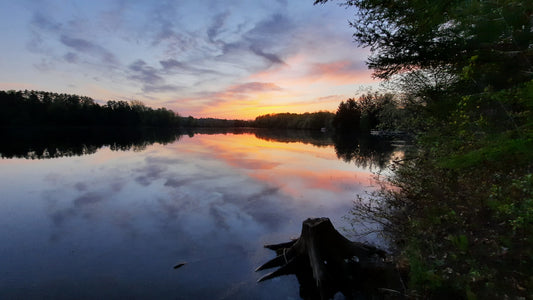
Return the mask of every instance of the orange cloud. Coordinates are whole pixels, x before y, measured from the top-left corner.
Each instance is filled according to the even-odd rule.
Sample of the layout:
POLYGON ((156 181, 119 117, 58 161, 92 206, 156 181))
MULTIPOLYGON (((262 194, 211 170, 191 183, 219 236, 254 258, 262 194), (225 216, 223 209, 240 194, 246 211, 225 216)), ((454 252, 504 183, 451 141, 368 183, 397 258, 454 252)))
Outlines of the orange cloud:
POLYGON ((363 68, 354 62, 346 60, 337 61, 326 63, 317 63, 312 65, 307 75, 308 80, 315 80, 326 81, 340 85, 343 84, 370 83, 374 81, 371 77, 371 71, 363 68))
POLYGON ((371 77, 372 72, 359 62, 346 59, 326 62, 319 62, 311 61, 311 58, 303 55, 297 55, 287 60, 287 64, 283 65, 254 74, 249 77, 253 80, 264 81, 282 82, 286 85, 304 85, 320 83, 331 85, 362 84, 372 84, 378 82, 371 77))
POLYGON ((265 71, 258 72, 247 77, 242 84, 234 84, 218 92, 208 93, 192 98, 180 100, 176 106, 183 108, 190 107, 195 117, 210 117, 232 119, 253 119, 258 116, 270 113, 281 113, 285 112, 300 113, 324 110, 329 111, 335 111, 339 102, 351 97, 364 85, 377 84, 371 77, 371 72, 359 63, 346 59, 327 62, 314 62, 311 57, 299 54, 287 59, 285 64, 278 64, 265 71))

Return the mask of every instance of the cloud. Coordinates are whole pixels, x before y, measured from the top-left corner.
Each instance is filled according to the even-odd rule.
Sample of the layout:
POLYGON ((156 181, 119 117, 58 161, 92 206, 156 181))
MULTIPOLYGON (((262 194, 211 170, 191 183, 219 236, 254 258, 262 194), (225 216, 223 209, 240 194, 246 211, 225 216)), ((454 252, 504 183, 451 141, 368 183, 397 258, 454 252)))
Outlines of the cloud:
POLYGON ((163 78, 158 75, 158 70, 148 65, 147 65, 145 61, 139 59, 128 66, 129 70, 133 72, 133 75, 130 75, 130 78, 141 82, 145 84, 154 85, 162 82, 163 78))
POLYGON ((76 53, 69 52, 64 55, 65 62, 66 61, 70 63, 77 63, 79 59, 78 55, 74 54, 76 53))
POLYGON ((48 16, 46 16, 39 12, 36 13, 34 13, 29 23, 30 27, 29 39, 27 43, 27 49, 33 53, 44 54, 44 56, 39 58, 40 63, 34 63, 35 67, 40 70, 48 70, 49 67, 43 68, 43 61, 57 60, 54 56, 54 48, 49 44, 57 39, 57 35, 62 29, 61 23, 55 21, 48 16))
POLYGON ((61 35, 60 40, 63 44, 72 49, 82 53, 89 54, 87 55, 98 57, 103 63, 117 66, 118 62, 114 54, 109 51, 103 47, 87 40, 82 39, 69 36, 65 35, 61 35))
POLYGON ((78 36, 90 32, 89 25, 79 20, 75 20, 61 19, 61 21, 56 21, 52 13, 45 13, 38 11, 33 14, 30 20, 30 32, 27 47, 29 51, 40 55, 40 63, 33 63, 34 67, 41 71, 47 72, 56 69, 61 69, 63 63, 84 65, 83 73, 90 72, 89 66, 99 68, 104 68, 109 75, 109 70, 119 68, 120 64, 116 56, 108 49, 101 44, 78 36))
POLYGON ((253 82, 250 82, 242 84, 230 87, 227 91, 229 93, 247 94, 251 93, 264 92, 279 91, 283 89, 279 87, 279 86, 273 83, 253 82))
POLYGON ((290 30, 288 19, 280 14, 275 14, 264 19, 255 24, 250 30, 242 31, 245 26, 244 22, 233 27, 227 24, 230 15, 227 11, 214 16, 212 24, 206 29, 207 40, 220 50, 222 54, 219 58, 231 60, 242 59, 250 53, 265 59, 267 63, 267 67, 274 64, 284 64, 283 60, 279 54, 273 52, 273 48, 279 48, 277 45, 281 44, 286 38, 288 30, 290 30), (223 37, 222 33, 226 33, 223 37), (229 39, 230 35, 233 39, 229 39), (237 40, 234 36, 238 36, 237 40))
POLYGON ((285 63, 278 55, 270 53, 267 53, 260 49, 255 46, 251 46, 250 49, 253 53, 268 60, 270 63, 275 64, 285 64, 285 63))
POLYGON ((172 58, 164 60, 160 60, 159 63, 163 69, 160 71, 161 75, 193 75, 197 81, 201 81, 205 77, 209 75, 221 75, 221 73, 211 69, 202 68, 194 67, 187 63, 182 62, 172 58))
MULTIPOLYGON (((233 61, 239 60, 250 66, 250 70, 253 72, 264 69, 277 64, 286 64, 282 58, 286 53, 292 51, 288 45, 291 37, 290 33, 294 26, 287 16, 282 14, 273 14, 259 21, 250 29, 240 34, 239 39, 231 42, 218 39, 215 42, 221 46, 222 53, 218 59, 233 61), (262 57, 267 64, 257 62, 256 57, 262 57), (249 57, 250 53, 254 57, 249 57)), ((220 29, 209 29, 207 34, 213 42, 214 33, 219 33, 220 29)), ((211 28, 222 25, 221 20, 215 20, 211 28)))
POLYGON ((185 179, 169 178, 165 181, 164 186, 174 188, 178 188, 186 185, 194 181, 190 178, 185 179))
POLYGON ((83 182, 79 182, 74 185, 75 189, 81 192, 86 191, 88 188, 87 184, 83 182))
MULTIPOLYGON (((142 83, 142 90, 147 93, 156 92, 176 91, 181 87, 174 85, 166 84, 161 70, 150 66, 143 60, 139 59, 134 62, 128 66, 128 69, 131 74, 129 75, 129 79, 137 81, 142 83)), ((168 66, 173 63, 166 62, 164 65, 168 66)))
POLYGON ((308 71, 307 76, 310 80, 317 80, 335 82, 338 84, 347 84, 359 82, 364 79, 371 80, 370 73, 371 73, 363 62, 356 62, 349 60, 339 60, 325 63, 318 63, 312 64, 308 71))
POLYGON ((310 74, 324 74, 326 75, 351 74, 363 71, 363 70, 367 70, 366 66, 362 64, 347 60, 343 60, 339 61, 335 61, 326 63, 317 63, 313 65, 311 69, 310 74))
POLYGON ((285 64, 279 54, 272 53, 278 48, 277 50, 283 52, 290 50, 286 45, 288 44, 291 37, 291 33, 294 28, 294 25, 286 15, 280 14, 274 14, 268 18, 261 21, 262 22, 257 23, 255 27, 247 33, 246 38, 250 43, 250 50, 255 54, 266 59, 273 64, 285 64), (281 47, 277 45, 282 45, 281 47))
POLYGON ((261 21, 256 24, 254 28, 247 33, 246 37, 249 39, 255 40, 258 44, 262 44, 262 46, 268 46, 277 39, 284 37, 289 37, 291 32, 294 28, 294 24, 290 20, 288 16, 280 13, 276 13, 261 21))
MULTIPOLYGON (((199 100, 205 100, 197 106, 201 113, 208 114, 215 112, 219 114, 224 113, 230 113, 251 105, 257 104, 259 97, 264 97, 273 93, 278 93, 284 90, 274 83, 254 82, 247 82, 247 83, 232 85, 221 91, 210 93, 204 93, 196 98, 186 100, 189 102, 193 102, 200 103, 199 100)), ((227 116, 221 116, 227 118, 227 116)))
POLYGON ((198 48, 197 38, 187 33, 178 33, 173 30, 174 25, 169 22, 162 23, 158 33, 153 37, 152 46, 159 46, 164 47, 166 55, 173 56, 177 56, 192 49, 198 48))
MULTIPOLYGON (((199 116, 199 114, 211 111, 216 111, 220 109, 228 109, 223 107, 229 103, 246 105, 255 102, 254 98, 260 95, 282 92, 284 89, 271 82, 248 82, 246 83, 231 85, 220 91, 208 92, 202 91, 190 97, 180 99, 178 109, 181 108, 187 107, 197 112, 194 116, 199 116)), ((166 104, 176 104, 176 100, 166 102, 166 104)))
POLYGON ((73 200, 74 207, 79 208, 79 207, 94 204, 100 202, 104 200, 103 196, 98 194, 94 192, 88 192, 78 197, 73 200))
POLYGON ((163 60, 159 61, 159 62, 164 69, 174 69, 172 68, 186 69, 188 68, 185 64, 174 59, 169 59, 167 60, 163 60))
POLYGON ((216 43, 215 39, 217 38, 219 33, 220 33, 224 30, 223 28, 225 24, 226 20, 229 16, 229 12, 224 12, 215 16, 212 23, 207 29, 206 33, 208 38, 210 42, 215 43, 216 43))
POLYGON ((37 28, 41 29, 39 30, 44 30, 52 32, 56 32, 61 31, 62 27, 61 23, 55 22, 49 17, 51 16, 46 16, 39 12, 36 12, 33 16, 30 22, 30 24, 37 28))
MULTIPOLYGON (((91 206, 104 201, 111 195, 107 194, 103 194, 95 192, 86 192, 72 200, 72 205, 67 206, 69 207, 55 209, 50 213, 50 217, 55 225, 59 227, 65 224, 68 220, 73 219, 79 216, 87 217, 91 217, 91 206)), ((57 233, 53 233, 53 239, 56 240, 59 238, 60 232, 55 232, 57 233)), ((76 186, 76 190, 81 191, 77 188, 76 186)))
POLYGON ((153 1, 145 14, 147 18, 143 27, 138 34, 140 39, 151 41, 151 46, 155 47, 159 50, 164 49, 164 53, 169 56, 177 56, 192 50, 193 51, 199 49, 199 38, 195 32, 190 32, 188 24, 180 24, 179 20, 183 19, 179 13, 181 8, 177 2, 169 1, 153 1))
POLYGON ((315 61, 313 57, 302 55, 298 55, 289 59, 287 65, 257 73, 249 77, 253 80, 262 81, 278 81, 283 82, 285 86, 296 87, 300 87, 309 86, 316 83, 336 86, 347 85, 353 85, 359 83, 373 83, 371 72, 362 61, 355 61, 348 59, 344 59, 330 60, 325 62, 319 61, 315 61), (295 64, 302 67, 295 68, 295 64))
POLYGON ((319 97, 313 100, 313 102, 318 103, 331 103, 331 102, 335 103, 339 103, 344 100, 345 100, 345 96, 336 94, 337 95, 330 95, 319 97))
POLYGON ((141 185, 146 186, 150 185, 154 181, 159 179, 163 177, 165 172, 167 168, 161 164, 157 164, 151 163, 142 168, 135 170, 142 174, 138 176, 135 179, 136 182, 141 185))
MULTIPOLYGON (((296 101, 310 101, 324 95, 348 93, 336 88, 358 82, 361 77, 354 71, 366 69, 364 65, 357 65, 356 61, 362 60, 366 53, 354 52, 355 48, 351 40, 351 29, 345 24, 350 15, 338 11, 315 7, 310 4, 296 4, 286 0, 266 1, 233 1, 226 3, 212 0, 200 1, 157 1, 153 2, 116 0, 95 5, 83 2, 62 6, 55 0, 46 0, 30 7, 27 47, 35 54, 29 63, 50 74, 73 74, 70 83, 51 76, 60 87, 75 83, 78 88, 71 90, 96 98, 107 98, 112 93, 102 94, 84 84, 89 79, 94 80, 87 85, 99 85, 100 90, 113 91, 113 96, 122 99, 138 98, 151 106, 168 105, 171 109, 195 116, 216 117, 229 117, 230 111, 252 117, 252 109, 261 105, 264 110, 296 101), (222 115, 215 112, 233 99, 237 101, 222 115), (258 77, 253 74, 273 75, 268 77, 258 77), (216 109, 206 110, 207 104, 216 109)), ((307 110, 326 108, 316 104, 307 110)))

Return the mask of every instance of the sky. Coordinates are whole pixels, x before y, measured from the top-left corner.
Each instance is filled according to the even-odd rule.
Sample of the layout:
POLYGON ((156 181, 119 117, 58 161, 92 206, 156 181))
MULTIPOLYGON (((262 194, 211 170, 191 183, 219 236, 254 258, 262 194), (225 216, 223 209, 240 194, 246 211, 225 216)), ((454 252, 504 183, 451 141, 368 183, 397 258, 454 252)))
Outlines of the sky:
POLYGON ((335 111, 340 102, 377 86, 378 82, 373 79, 365 63, 369 49, 358 48, 352 37, 353 30, 348 24, 354 12, 333 2, 314 6, 312 0, 176 0, 172 1, 128 0, 0 0, 2 7, 0 11, 0 90, 38 90, 87 96, 101 103, 110 100, 139 100, 152 108, 165 107, 185 116, 237 119, 252 119, 259 115, 285 112, 300 113, 324 110, 335 111))

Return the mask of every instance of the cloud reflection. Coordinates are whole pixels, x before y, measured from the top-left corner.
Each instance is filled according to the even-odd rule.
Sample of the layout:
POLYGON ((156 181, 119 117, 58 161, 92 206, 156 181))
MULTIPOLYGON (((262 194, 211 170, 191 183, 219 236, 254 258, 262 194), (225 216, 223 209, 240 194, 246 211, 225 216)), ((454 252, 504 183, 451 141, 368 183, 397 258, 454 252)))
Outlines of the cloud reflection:
MULTIPOLYGON (((52 184, 73 188, 66 193, 75 195, 70 202, 58 205, 50 215, 56 227, 65 227, 72 219, 81 218, 88 220, 108 222, 128 231, 128 236, 140 236, 144 230, 137 223, 142 220, 156 226, 166 236, 185 235, 187 240, 197 240, 199 236, 213 238, 222 231, 245 243, 250 234, 256 234, 261 230, 278 231, 286 221, 318 215, 316 209, 327 205, 331 207, 330 213, 336 214, 339 209, 348 209, 356 193, 375 184, 372 174, 364 170, 354 170, 352 166, 336 159, 334 146, 322 143, 304 144, 292 140, 281 142, 257 139, 253 134, 230 135, 196 135, 193 139, 182 140, 161 152, 151 149, 138 153, 136 163, 115 165, 111 168, 104 167, 100 176, 94 177, 89 181, 65 183, 69 179, 57 174, 49 177, 52 184)), ((326 217, 329 211, 321 211, 326 217)), ((105 159, 102 163, 113 163, 105 159)))
MULTIPOLYGON (((131 287, 131 293, 136 294, 141 290, 148 294, 162 286, 173 288, 166 296, 187 295, 191 297, 226 295, 249 295, 253 298, 269 299, 255 296, 264 288, 253 284, 256 274, 252 270, 270 254, 263 250, 262 245, 293 237, 299 233, 302 220, 308 217, 327 216, 337 225, 351 207, 353 198, 370 184, 370 172, 338 159, 331 139, 321 139, 317 136, 309 136, 303 144, 297 136, 283 138, 273 135, 236 134, 224 134, 199 134, 164 145, 147 145, 142 151, 116 151, 103 147, 91 155, 32 161, 14 173, 13 185, 5 190, 20 199, 33 195, 26 201, 13 201, 15 207, 0 211, 2 217, 15 225, 13 230, 0 232, 2 238, 9 237, 9 249, 3 257, 13 257, 18 249, 39 250, 39 255, 16 262, 25 266, 11 269, 45 286, 50 274, 69 279, 61 281, 60 288, 82 278, 98 282, 105 276, 124 286, 131 287), (34 218, 7 216, 9 211, 27 212, 34 218), (181 260, 188 263, 176 273, 171 267, 181 260), (47 271, 35 276, 35 269, 47 271), (136 285, 138 281, 146 282, 143 286, 136 285), (27 192, 29 181, 33 190, 27 192)), ((11 159, 10 163, 20 162, 21 167, 26 160, 11 159)))

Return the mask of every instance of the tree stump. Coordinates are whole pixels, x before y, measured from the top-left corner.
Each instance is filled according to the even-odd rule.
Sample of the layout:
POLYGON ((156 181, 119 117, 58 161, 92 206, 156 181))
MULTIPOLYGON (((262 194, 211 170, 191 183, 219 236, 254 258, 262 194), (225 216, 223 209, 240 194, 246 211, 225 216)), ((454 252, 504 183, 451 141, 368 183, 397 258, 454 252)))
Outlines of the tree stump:
POLYGON ((256 271, 279 267, 278 269, 260 278, 258 282, 263 281, 283 275, 295 274, 300 284, 300 296, 304 299, 331 299, 336 293, 341 292, 347 299, 374 298, 383 298, 388 299, 401 298, 403 294, 403 289, 400 278, 393 265, 385 260, 386 252, 375 247, 357 242, 352 242, 340 234, 333 226, 329 218, 316 218, 303 221, 301 235, 298 239, 285 243, 264 246, 277 252, 276 257, 257 268, 256 271))

